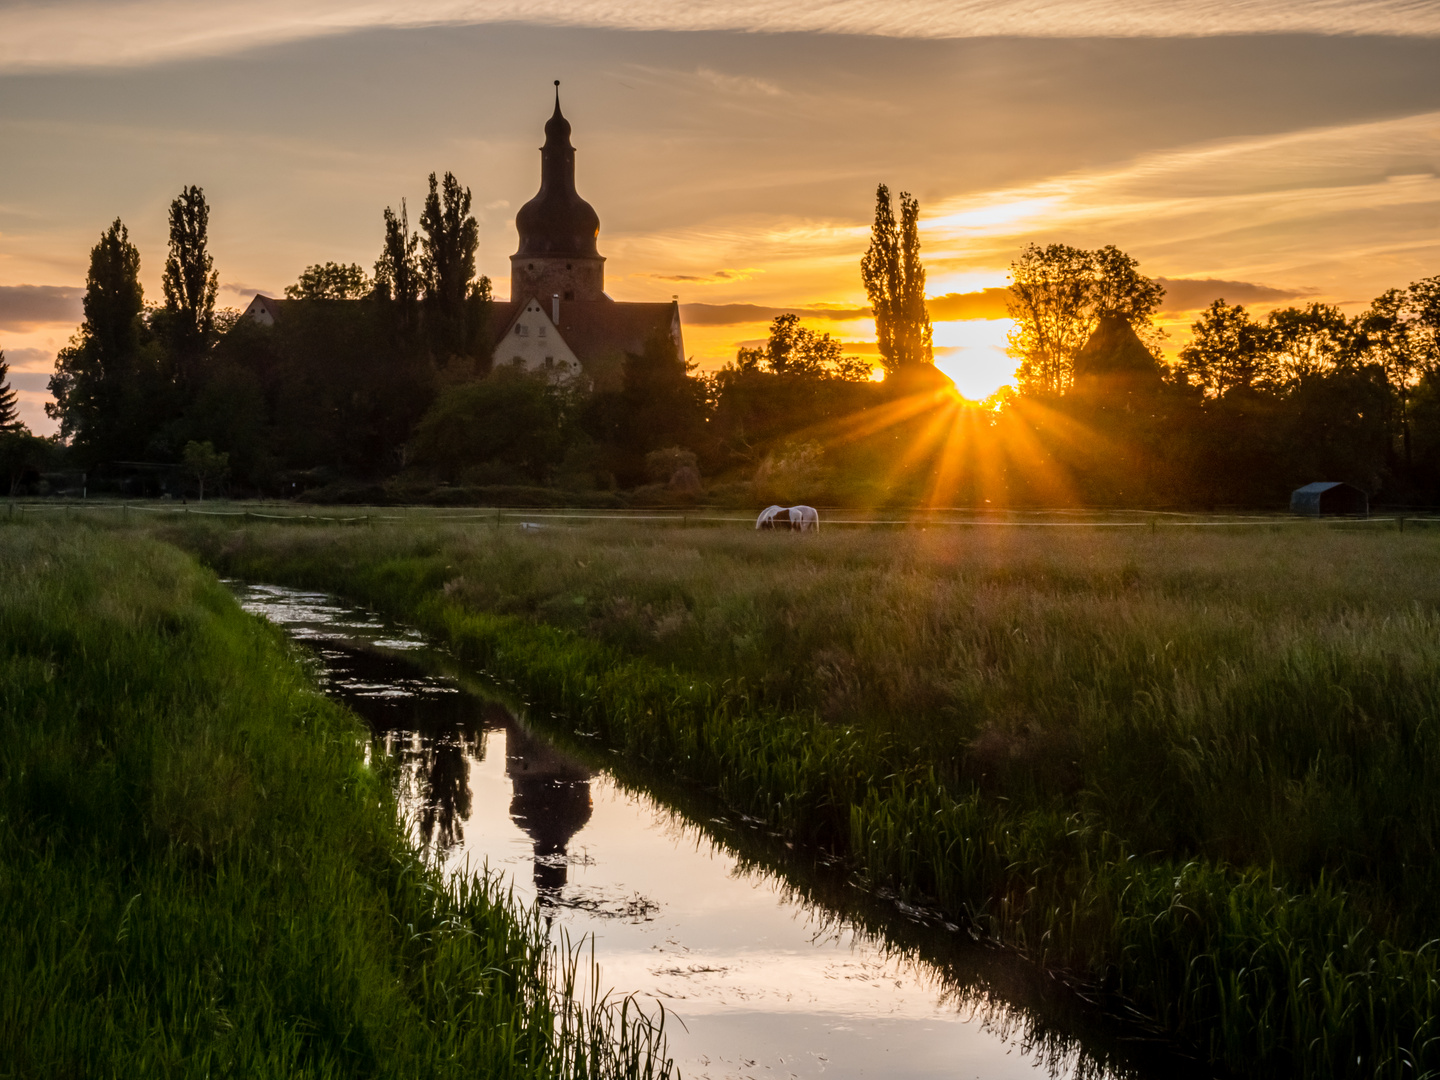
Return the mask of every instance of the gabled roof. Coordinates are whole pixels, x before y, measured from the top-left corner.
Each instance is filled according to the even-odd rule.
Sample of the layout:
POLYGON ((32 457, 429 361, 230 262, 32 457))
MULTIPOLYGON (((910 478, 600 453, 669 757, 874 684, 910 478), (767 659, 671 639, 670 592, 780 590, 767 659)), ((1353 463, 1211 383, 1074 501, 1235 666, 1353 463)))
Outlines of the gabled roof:
MULTIPOLYGON (((557 328, 562 338, 587 370, 597 362, 628 353, 642 354, 648 341, 657 334, 671 337, 683 355, 678 302, 644 303, 619 302, 606 299, 597 301, 561 301, 557 328)), ((553 298, 528 297, 495 304, 492 325, 501 331, 496 337, 497 346, 505 341, 526 304, 534 299, 549 318, 553 310, 553 298)))

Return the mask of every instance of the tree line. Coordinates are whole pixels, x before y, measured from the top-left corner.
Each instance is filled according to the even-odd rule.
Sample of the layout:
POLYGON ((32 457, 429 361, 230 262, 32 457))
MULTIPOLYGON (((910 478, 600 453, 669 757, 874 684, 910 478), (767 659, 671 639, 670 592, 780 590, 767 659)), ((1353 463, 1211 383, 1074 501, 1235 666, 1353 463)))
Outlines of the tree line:
POLYGON ((1428 505, 1440 498, 1440 276, 1388 290, 1351 318, 1335 306, 1316 302, 1277 308, 1262 318, 1219 298, 1202 313, 1173 366, 1162 362, 1155 318, 1165 294, 1161 283, 1142 275, 1135 260, 1112 246, 1092 251, 1056 244, 1028 247, 1012 266, 1010 354, 1018 361, 1017 387, 996 418, 998 428, 1028 434, 1030 447, 1012 471, 1017 484, 1029 472, 1070 488, 1077 502, 1276 506, 1294 486, 1318 480, 1350 482, 1388 501, 1428 505))
MULTIPOLYGON (((405 202, 380 214, 379 253, 370 272, 358 264, 314 263, 285 292, 284 315, 269 327, 217 308, 218 278, 208 244, 210 209, 199 187, 186 187, 171 204, 161 303, 147 303, 139 281, 140 254, 117 219, 92 248, 81 329, 58 357, 48 412, 60 423, 59 451, 97 487, 150 493, 183 477, 185 490, 340 498, 503 498, 520 488, 662 499, 711 497, 868 503, 1274 506, 1296 485, 1318 479, 1346 480, 1393 501, 1434 502, 1440 491, 1440 277, 1386 292, 1353 319, 1323 303, 1280 308, 1261 318, 1219 299, 1198 319, 1176 365, 1161 360, 1163 287, 1122 250, 1031 245, 1011 266, 1010 310, 1017 384, 984 406, 961 402, 935 368, 915 198, 878 186, 871 236, 858 268, 875 320, 881 381, 872 378, 874 363, 788 313, 774 318, 764 343, 745 347, 719 372, 702 374, 661 335, 639 352, 597 361, 584 389, 490 366, 493 306, 489 279, 476 275, 477 228, 469 190, 449 173, 433 175, 415 231, 405 202)), ((18 428, 0 354, 0 458, 14 479, 40 453, 58 450, 18 428)))

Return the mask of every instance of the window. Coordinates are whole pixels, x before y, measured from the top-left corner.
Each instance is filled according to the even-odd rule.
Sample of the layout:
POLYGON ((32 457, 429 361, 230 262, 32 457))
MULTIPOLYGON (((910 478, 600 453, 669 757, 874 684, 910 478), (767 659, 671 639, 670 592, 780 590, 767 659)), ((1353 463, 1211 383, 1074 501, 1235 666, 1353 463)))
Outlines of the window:
POLYGON ((547 332, 545 326, 541 325, 538 330, 538 336, 542 338, 546 337, 547 332))
POLYGON ((563 299, 569 301, 574 301, 574 291, 566 291, 563 295, 563 299))
POLYGON ((517 336, 528 336, 528 327, 522 324, 517 324, 515 328, 515 332, 517 336))
POLYGON ((518 355, 512 357, 512 366, 517 367, 522 367, 524 363, 523 358, 518 355))
POLYGON ((546 356, 545 359, 545 366, 548 368, 554 368, 554 356, 546 356))

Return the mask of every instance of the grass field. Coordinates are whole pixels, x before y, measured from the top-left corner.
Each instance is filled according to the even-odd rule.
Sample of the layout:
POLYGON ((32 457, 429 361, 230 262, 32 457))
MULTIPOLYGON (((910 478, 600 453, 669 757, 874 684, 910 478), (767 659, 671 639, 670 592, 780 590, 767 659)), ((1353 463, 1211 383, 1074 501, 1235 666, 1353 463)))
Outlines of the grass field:
POLYGON ((243 614, 223 587, 183 552, 144 537, 74 525, 0 525, 0 926, 0 1077, 640 1077, 664 1074, 655 1030, 596 1002, 569 998, 575 958, 555 948, 535 913, 515 907, 491 879, 446 881, 407 845, 384 774, 365 766, 359 721, 319 696, 278 632, 243 614))
POLYGON ((839 854, 875 882, 972 918, 994 935, 1124 996, 1224 1066, 1245 1075, 1412 1076, 1440 1065, 1435 1039, 1440 977, 1431 939, 1440 937, 1440 534, 1289 525, 1231 530, 992 529, 761 535, 742 528, 659 529, 612 523, 528 532, 478 523, 435 525, 422 520, 363 528, 191 524, 168 532, 227 573, 336 591, 421 625, 573 727, 592 730, 648 767, 712 786, 729 803, 839 854))

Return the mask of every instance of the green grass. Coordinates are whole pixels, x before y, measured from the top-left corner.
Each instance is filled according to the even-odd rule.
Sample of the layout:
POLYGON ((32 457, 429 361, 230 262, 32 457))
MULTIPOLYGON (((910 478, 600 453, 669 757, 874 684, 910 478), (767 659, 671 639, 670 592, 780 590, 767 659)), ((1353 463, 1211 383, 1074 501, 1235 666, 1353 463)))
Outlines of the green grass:
POLYGON ((445 880, 407 844, 384 774, 366 766, 359 722, 317 693, 278 632, 243 614, 218 582, 175 548, 129 534, 27 524, 0 528, 0 926, 0 1076, 627 1077, 662 1075, 657 1032, 645 1021, 573 995, 576 955, 555 947, 534 912, 514 906, 492 878, 445 880))
POLYGON ((1217 531, 989 530, 765 536, 742 530, 652 530, 616 524, 539 533, 415 523, 363 529, 193 527, 173 534, 231 574, 333 590, 422 625, 474 663, 515 682, 539 713, 600 736, 652 770, 713 787, 727 803, 840 855, 874 882, 974 919, 994 936, 1108 986, 1225 1066, 1244 1075, 1408 1076, 1440 1067, 1435 1021, 1440 984, 1433 938, 1440 938, 1440 536, 1303 527, 1217 531))

